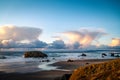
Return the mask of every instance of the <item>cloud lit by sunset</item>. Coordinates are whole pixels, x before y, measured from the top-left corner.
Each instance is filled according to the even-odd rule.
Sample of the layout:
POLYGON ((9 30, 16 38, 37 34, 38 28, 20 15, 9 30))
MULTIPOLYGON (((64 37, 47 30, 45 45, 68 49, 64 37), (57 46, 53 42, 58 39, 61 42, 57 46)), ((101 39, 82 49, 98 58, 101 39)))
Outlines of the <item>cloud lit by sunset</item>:
POLYGON ((29 40, 30 41, 38 39, 38 38, 40 35, 42 31, 41 29, 28 27, 22 27, 14 26, 10 25, 12 26, 7 25, 5 26, 0 26, 0 41, 4 42, 5 39, 5 42, 10 40, 19 41, 29 40))
POLYGON ((17 46, 17 43, 28 43, 33 42, 31 46, 35 47, 38 43, 46 46, 51 48, 50 44, 55 45, 51 47, 54 48, 59 44, 59 47, 61 44, 64 49, 64 45, 68 47, 73 48, 75 45, 78 48, 82 46, 85 47, 92 45, 96 46, 98 47, 102 45, 111 46, 116 46, 119 44, 118 40, 114 39, 113 39, 111 44, 110 45, 111 39, 116 37, 120 38, 120 33, 119 29, 120 25, 120 7, 119 0, 109 0, 111 1, 105 0, 77 0, 27 0, 23 1, 19 0, 0 0, 0 11, 1 9, 0 18, 0 47, 3 47, 4 45, 8 46, 13 44, 17 46), (11 24, 12 25, 7 25, 7 24, 11 24), (105 34, 107 33, 108 35, 105 34))
POLYGON ((111 42, 110 46, 120 46, 120 39, 118 38, 112 38, 112 42, 111 42))
MULTIPOLYGON (((69 31, 62 33, 62 37, 63 36, 68 39, 67 40, 66 42, 68 42, 68 44, 74 44, 75 42, 79 42, 79 44, 83 45, 81 46, 86 46, 90 45, 93 41, 97 40, 106 34, 104 31, 98 30, 90 30, 86 28, 85 29, 81 29, 78 31, 69 31)), ((63 39, 64 41, 64 38, 63 39)), ((96 43, 96 45, 97 45, 97 44, 96 43)))

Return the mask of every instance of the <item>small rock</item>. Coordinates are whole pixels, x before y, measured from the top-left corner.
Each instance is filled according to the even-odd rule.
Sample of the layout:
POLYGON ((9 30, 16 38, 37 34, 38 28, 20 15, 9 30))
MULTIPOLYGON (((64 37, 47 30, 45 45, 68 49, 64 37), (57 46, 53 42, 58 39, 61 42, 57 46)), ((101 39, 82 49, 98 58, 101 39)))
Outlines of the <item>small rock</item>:
POLYGON ((102 56, 107 56, 107 54, 103 53, 102 52, 102 56))
POLYGON ((114 53, 111 53, 111 56, 114 56, 114 53))
POLYGON ((90 63, 85 63, 88 64, 90 63))
POLYGON ((68 59, 67 62, 74 62, 74 60, 68 59))
POLYGON ((83 53, 81 56, 87 56, 87 55, 83 53))
POLYGON ((6 59, 6 57, 4 56, 0 56, 0 59, 6 59))

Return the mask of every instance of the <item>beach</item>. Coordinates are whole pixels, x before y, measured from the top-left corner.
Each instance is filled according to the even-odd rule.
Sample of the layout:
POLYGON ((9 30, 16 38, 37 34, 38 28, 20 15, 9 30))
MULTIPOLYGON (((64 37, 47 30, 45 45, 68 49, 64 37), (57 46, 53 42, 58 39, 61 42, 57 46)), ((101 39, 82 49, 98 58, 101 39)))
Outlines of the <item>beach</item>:
MULTIPOLYGON (((96 64, 112 60, 114 59, 86 59, 80 60, 76 59, 78 60, 73 60, 72 62, 66 61, 61 61, 49 64, 47 64, 48 66, 49 68, 49 66, 56 67, 56 68, 49 70, 51 69, 46 70, 42 70, 38 71, 34 68, 36 67, 34 67, 30 69, 29 69, 31 65, 32 65, 34 64, 30 64, 28 68, 25 69, 30 70, 32 69, 37 71, 30 71, 32 72, 27 71, 29 72, 24 72, 24 69, 23 72, 25 73, 14 72, 10 72, 6 73, 2 71, 0 73, 0 80, 61 80, 62 76, 65 74, 72 74, 73 71, 81 66, 86 66, 92 64, 96 64)), ((35 63, 34 65, 36 66, 35 63)))

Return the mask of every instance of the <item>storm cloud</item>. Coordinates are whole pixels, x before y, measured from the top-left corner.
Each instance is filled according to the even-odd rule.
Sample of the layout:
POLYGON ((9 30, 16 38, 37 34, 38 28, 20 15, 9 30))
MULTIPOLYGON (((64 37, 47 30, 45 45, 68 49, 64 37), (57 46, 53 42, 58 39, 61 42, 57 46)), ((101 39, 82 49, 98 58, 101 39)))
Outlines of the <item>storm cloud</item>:
POLYGON ((5 40, 1 42, 0 45, 1 48, 44 48, 48 46, 49 45, 45 42, 38 40, 33 41, 29 43, 22 43, 11 40, 5 40))
POLYGON ((50 49, 65 49, 66 47, 66 43, 65 45, 64 41, 60 40, 56 40, 54 41, 50 44, 49 45, 47 48, 50 49))

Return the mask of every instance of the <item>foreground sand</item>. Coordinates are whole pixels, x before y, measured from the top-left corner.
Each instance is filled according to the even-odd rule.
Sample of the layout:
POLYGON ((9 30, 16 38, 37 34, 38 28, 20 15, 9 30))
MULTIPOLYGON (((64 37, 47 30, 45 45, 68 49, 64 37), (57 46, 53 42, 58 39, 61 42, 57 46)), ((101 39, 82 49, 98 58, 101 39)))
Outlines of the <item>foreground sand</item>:
POLYGON ((55 66, 59 67, 58 68, 57 70, 41 71, 32 73, 8 73, 0 72, 0 80, 60 80, 63 75, 66 74, 70 74, 74 71, 73 70, 81 66, 85 66, 91 64, 99 63, 112 60, 113 59, 91 59, 87 60, 74 60, 73 62, 61 61, 50 65, 55 66))

